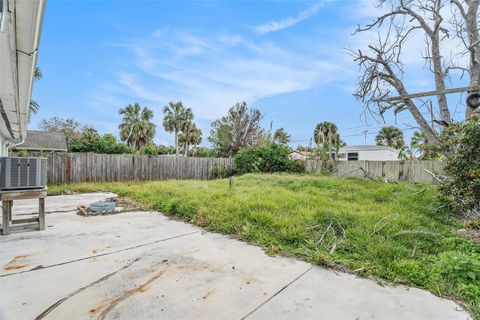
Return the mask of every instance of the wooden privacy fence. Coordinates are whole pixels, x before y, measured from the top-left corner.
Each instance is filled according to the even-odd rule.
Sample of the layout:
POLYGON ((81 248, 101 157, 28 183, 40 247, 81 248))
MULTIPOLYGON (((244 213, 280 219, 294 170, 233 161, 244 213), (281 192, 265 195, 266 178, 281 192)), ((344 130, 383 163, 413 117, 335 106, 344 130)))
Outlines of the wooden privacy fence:
POLYGON ((364 178, 368 177, 386 179, 396 181, 421 182, 430 182, 437 183, 437 181, 432 174, 437 175, 444 175, 444 163, 440 161, 417 161, 413 160, 405 161, 341 161, 324 163, 318 160, 306 160, 305 167, 307 173, 319 173, 326 168, 337 177, 353 177, 364 178))
POLYGON ((116 154, 72 153, 55 153, 48 156, 48 170, 47 177, 48 183, 58 184, 65 183, 90 182, 100 182, 146 180, 191 179, 202 180, 211 179, 220 176, 224 176, 232 170, 234 160, 225 158, 192 158, 165 156, 156 156, 116 154))
MULTIPOLYGON (((48 156, 48 171, 47 175, 48 183, 53 184, 85 182, 108 182, 119 181, 185 179, 204 180, 226 176, 233 171, 233 159, 223 158, 208 158, 134 155, 120 154, 68 153, 53 153, 48 156)), ((337 177, 378 178, 396 181, 423 182, 438 182, 431 173, 435 175, 443 175, 444 162, 436 161, 349 161, 325 162, 318 160, 305 160, 305 169, 307 173, 319 173, 324 171, 325 167, 337 177)))

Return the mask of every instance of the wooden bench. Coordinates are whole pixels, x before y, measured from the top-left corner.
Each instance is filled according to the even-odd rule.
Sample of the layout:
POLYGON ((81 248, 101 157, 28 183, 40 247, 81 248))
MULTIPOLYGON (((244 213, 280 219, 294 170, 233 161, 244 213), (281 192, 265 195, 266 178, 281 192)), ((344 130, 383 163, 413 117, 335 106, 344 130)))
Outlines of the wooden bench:
POLYGON ((45 199, 47 196, 47 187, 42 189, 34 189, 12 190, 0 190, 0 200, 2 203, 2 235, 8 235, 12 231, 25 229, 31 226, 38 226, 38 230, 45 230, 45 199), (12 219, 12 209, 14 200, 21 200, 24 199, 39 199, 39 204, 38 217, 19 219, 12 219))

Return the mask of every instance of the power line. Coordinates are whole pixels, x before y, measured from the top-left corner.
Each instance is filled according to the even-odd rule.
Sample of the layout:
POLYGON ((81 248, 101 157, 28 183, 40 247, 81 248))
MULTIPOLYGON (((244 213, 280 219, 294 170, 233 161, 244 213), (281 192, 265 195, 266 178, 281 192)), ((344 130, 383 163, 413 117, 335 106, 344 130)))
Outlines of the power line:
MULTIPOLYGON (((347 135, 341 135, 342 138, 352 137, 359 136, 375 135, 379 133, 373 132, 368 133, 368 132, 369 131, 365 132, 367 130, 363 131, 362 132, 362 133, 347 135)), ((300 140, 292 140, 291 143, 300 142, 307 142, 311 140, 309 139, 302 139, 300 140)), ((408 128, 399 128, 400 130, 404 131, 415 130, 419 130, 416 128, 406 127, 408 128)))
MULTIPOLYGON (((374 132, 369 133, 365 133, 363 132, 359 134, 345 135, 340 137, 352 137, 357 136, 370 135, 374 135, 379 134, 374 132)), ((416 128, 398 128, 403 131, 414 130, 419 130, 416 128)))

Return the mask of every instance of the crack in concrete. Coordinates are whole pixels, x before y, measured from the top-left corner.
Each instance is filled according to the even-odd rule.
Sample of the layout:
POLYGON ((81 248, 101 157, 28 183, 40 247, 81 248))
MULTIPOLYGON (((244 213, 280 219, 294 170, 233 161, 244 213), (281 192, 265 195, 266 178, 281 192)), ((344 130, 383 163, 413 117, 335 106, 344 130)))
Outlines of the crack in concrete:
POLYGON ((37 266, 31 269, 7 274, 0 275, 0 278, 5 277, 12 276, 25 273, 44 269, 63 265, 81 261, 99 257, 105 256, 138 248, 145 246, 178 238, 190 235, 197 234, 202 232, 200 229, 199 231, 195 231, 171 237, 153 241, 121 249, 96 255, 90 256, 58 263, 50 265, 44 266, 37 266))
POLYGON ((83 291, 99 283, 108 279, 119 272, 128 268, 136 262, 140 260, 140 258, 136 258, 125 265, 119 269, 89 284, 74 291, 68 295, 61 299, 60 299, 45 310, 39 315, 34 320, 38 320, 42 319, 61 304, 65 301, 83 291))
POLYGON ((312 266, 306 270, 296 277, 291 281, 284 286, 270 297, 264 301, 259 305, 256 307, 251 311, 241 318, 241 320, 247 319, 249 317, 257 311, 266 304, 277 296, 287 288, 302 277, 316 266, 312 266))
POLYGON ((142 292, 147 286, 159 278, 167 271, 163 270, 157 272, 155 275, 139 286, 124 293, 115 299, 110 303, 108 304, 107 308, 105 308, 97 318, 99 320, 104 320, 109 312, 115 308, 119 303, 125 300, 134 294, 138 292, 142 292))

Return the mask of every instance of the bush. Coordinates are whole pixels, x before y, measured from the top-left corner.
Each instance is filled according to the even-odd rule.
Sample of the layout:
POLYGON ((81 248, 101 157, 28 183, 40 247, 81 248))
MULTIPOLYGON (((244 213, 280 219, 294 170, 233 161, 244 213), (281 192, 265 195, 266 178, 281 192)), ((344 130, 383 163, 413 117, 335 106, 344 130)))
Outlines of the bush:
POLYGON ((214 157, 215 155, 215 153, 213 149, 204 147, 196 147, 191 150, 190 152, 190 156, 201 157, 214 157))
POLYGON ((176 152, 175 147, 171 146, 158 145, 157 148, 157 153, 158 155, 162 155, 175 154, 176 152))
POLYGON ((212 170, 212 178, 215 179, 225 178, 229 176, 230 174, 228 170, 226 168, 218 166, 215 165, 212 170))
POLYGON ((238 151, 234 159, 235 169, 238 174, 258 172, 270 173, 277 172, 303 172, 304 170, 302 162, 290 159, 289 156, 291 152, 290 148, 284 145, 276 144, 272 144, 267 146, 244 148, 238 151))
POLYGON ((480 115, 478 112, 473 115, 465 122, 449 126, 442 135, 442 147, 444 151, 450 154, 447 158, 447 164, 445 168, 449 178, 441 187, 444 200, 450 201, 455 204, 455 207, 463 211, 476 210, 480 210, 480 115))
POLYGON ((94 128, 85 128, 82 132, 79 138, 73 140, 68 146, 68 152, 90 152, 108 154, 130 154, 135 152, 134 149, 124 144, 118 142, 115 136, 111 134, 104 134, 102 137, 94 128))
POLYGON ((152 143, 147 145, 142 148, 140 153, 143 155, 158 155, 158 151, 156 146, 152 143))
POLYGON ((16 156, 21 157, 27 157, 29 156, 27 150, 21 149, 23 150, 19 150, 18 153, 18 155, 16 156))

